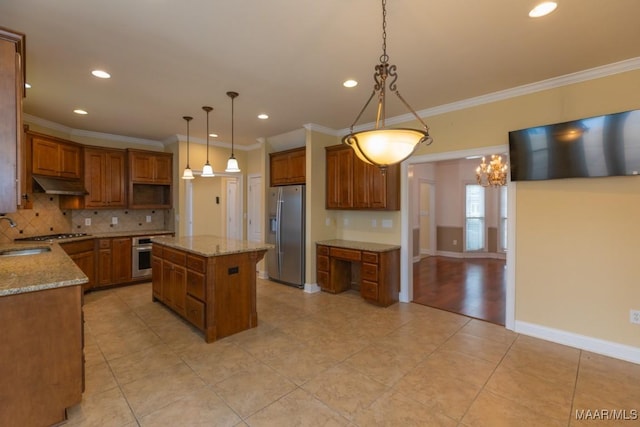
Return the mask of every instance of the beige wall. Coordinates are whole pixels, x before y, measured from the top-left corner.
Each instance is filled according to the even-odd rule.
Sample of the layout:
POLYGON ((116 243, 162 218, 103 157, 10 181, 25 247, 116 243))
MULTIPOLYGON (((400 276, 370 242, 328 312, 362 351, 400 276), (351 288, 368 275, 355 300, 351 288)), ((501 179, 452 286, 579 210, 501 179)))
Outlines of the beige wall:
MULTIPOLYGON (((640 309, 639 272, 634 261, 640 236, 640 181, 632 177, 605 178, 516 183, 515 276, 515 320, 564 332, 640 348, 640 328, 629 323, 629 309, 640 309)), ((640 108, 640 71, 637 70, 530 94, 428 118, 435 141, 431 147, 421 147, 420 154, 465 150, 507 143, 508 131, 538 125, 640 108)))

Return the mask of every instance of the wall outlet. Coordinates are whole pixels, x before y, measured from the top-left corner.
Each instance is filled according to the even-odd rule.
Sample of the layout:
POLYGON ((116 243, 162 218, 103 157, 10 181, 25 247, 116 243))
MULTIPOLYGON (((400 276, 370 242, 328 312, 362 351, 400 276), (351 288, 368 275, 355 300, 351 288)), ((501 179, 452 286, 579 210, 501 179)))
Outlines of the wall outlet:
POLYGON ((457 245, 458 241, 457 243, 457 240, 454 239, 452 243, 453 243, 454 246, 457 245))
POLYGON ((85 221, 84 222, 85 226, 91 226, 91 218, 85 218, 85 221))
POLYGON ((371 226, 372 228, 376 228, 377 226, 377 221, 376 219, 372 219, 371 222, 371 226))
POLYGON ((112 217, 111 220, 111 224, 113 225, 117 225, 118 223, 118 218, 116 217, 112 217))
POLYGON ((384 228, 392 228, 393 226, 393 220, 389 219, 383 219, 381 223, 381 226, 384 228))
POLYGON ((634 309, 630 310, 630 322, 634 324, 640 324, 640 310, 632 310, 634 309))
POLYGON ((151 215, 147 215, 146 218, 146 222, 149 223, 153 220, 152 219, 151 215))
POLYGON ((327 217, 325 219, 325 226, 330 226, 331 224, 331 218, 327 217))

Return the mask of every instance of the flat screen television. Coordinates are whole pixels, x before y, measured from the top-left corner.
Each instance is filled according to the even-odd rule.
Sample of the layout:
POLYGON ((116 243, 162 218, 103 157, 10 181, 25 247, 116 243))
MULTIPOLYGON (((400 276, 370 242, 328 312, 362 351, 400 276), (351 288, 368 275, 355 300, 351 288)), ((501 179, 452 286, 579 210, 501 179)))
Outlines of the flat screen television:
POLYGON ((512 181, 545 180, 568 178, 618 176, 636 175, 640 173, 640 110, 630 111, 513 131, 509 132, 510 168, 512 181))

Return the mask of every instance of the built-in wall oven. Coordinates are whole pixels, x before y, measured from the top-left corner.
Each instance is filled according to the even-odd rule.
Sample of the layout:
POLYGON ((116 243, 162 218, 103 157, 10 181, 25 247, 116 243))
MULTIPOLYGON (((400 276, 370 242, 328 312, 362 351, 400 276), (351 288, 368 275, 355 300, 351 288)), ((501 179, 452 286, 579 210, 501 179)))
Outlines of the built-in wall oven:
POLYGON ((151 253, 152 245, 150 236, 132 237, 132 278, 142 278, 151 277, 151 253))

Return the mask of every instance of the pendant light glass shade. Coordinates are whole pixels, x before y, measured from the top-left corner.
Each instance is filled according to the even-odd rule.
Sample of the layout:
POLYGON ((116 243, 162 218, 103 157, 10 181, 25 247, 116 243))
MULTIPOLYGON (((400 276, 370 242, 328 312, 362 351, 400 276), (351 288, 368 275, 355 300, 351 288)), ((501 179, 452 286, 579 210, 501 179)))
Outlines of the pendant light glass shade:
POLYGON ((382 53, 379 64, 375 66, 374 83, 374 88, 369 98, 351 126, 349 134, 343 137, 342 142, 350 146, 358 157, 365 162, 379 167, 384 172, 388 166, 399 163, 409 157, 421 143, 432 144, 432 139, 429 134, 429 128, 413 109, 409 105, 400 94, 396 85, 397 75, 396 66, 389 63, 389 57, 386 50, 386 0, 382 0, 383 23, 382 27, 383 35, 382 53), (393 92, 418 121, 424 129, 389 128, 385 126, 385 98, 388 85, 389 90, 393 92), (375 129, 363 131, 354 132, 354 127, 377 93, 378 102, 375 129))
POLYGON ((189 122, 194 118, 189 116, 184 116, 183 118, 187 123, 187 163, 185 168, 183 172, 182 179, 189 180, 194 179, 194 176, 192 171, 189 165, 189 122))
POLYGON ((237 160, 234 155, 234 99, 240 94, 231 91, 226 93, 231 99, 232 106, 231 113, 231 145, 232 143, 231 151, 231 155, 227 162, 227 166, 225 172, 235 173, 241 171, 238 164, 237 160))
POLYGON ((206 113, 206 144, 207 156, 205 165, 203 167, 201 177, 214 177, 215 175, 212 167, 209 161, 209 114, 213 109, 212 107, 206 106, 201 107, 206 113))

